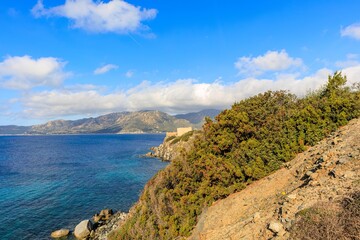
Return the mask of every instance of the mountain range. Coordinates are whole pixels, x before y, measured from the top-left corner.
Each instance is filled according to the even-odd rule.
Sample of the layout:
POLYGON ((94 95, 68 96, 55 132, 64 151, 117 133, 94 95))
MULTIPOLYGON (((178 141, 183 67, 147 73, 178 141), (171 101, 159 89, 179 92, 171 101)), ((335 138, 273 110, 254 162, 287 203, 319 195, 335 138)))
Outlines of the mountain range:
POLYGON ((0 134, 79 134, 102 133, 157 133, 170 131, 174 131, 179 127, 189 127, 200 128, 205 117, 208 116, 213 118, 221 111, 212 109, 208 109, 197 112, 185 114, 181 114, 172 116, 166 113, 159 111, 148 110, 132 112, 124 112, 112 113, 93 118, 85 118, 77 120, 56 120, 47 122, 43 124, 28 126, 17 126, 13 125, 5 126, 0 126, 0 134))

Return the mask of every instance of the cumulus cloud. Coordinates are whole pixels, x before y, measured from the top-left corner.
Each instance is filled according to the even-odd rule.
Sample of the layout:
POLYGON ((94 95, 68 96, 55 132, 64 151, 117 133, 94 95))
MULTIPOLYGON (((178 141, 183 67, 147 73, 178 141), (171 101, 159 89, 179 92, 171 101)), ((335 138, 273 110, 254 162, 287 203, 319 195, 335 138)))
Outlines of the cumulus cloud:
POLYGON ((68 18, 72 21, 72 27, 86 30, 87 31, 97 33, 102 33, 111 32, 121 34, 140 32, 148 30, 149 28, 141 22, 153 19, 157 16, 157 9, 146 9, 130 4, 123 0, 111 0, 107 2, 88 0, 66 0, 64 4, 55 7, 47 8, 44 7, 43 0, 38 0, 37 4, 33 7, 32 12, 35 17, 54 17, 56 16, 68 18))
POLYGON ((303 67, 303 61, 299 58, 293 58, 288 55, 288 53, 284 50, 279 51, 268 51, 263 55, 255 57, 242 57, 238 59, 235 63, 235 67, 238 69, 240 74, 253 76, 257 76, 262 74, 266 72, 277 71, 281 71, 286 70, 292 68, 296 68, 303 67))
MULTIPOLYGON (((20 101, 25 109, 24 113, 29 116, 40 118, 58 118, 66 116, 95 115, 120 111, 132 111, 148 109, 154 109, 164 111, 170 113, 181 113, 200 110, 207 108, 214 108, 223 109, 229 107, 235 102, 262 92, 269 90, 287 90, 301 96, 312 90, 318 89, 327 82, 327 77, 333 73, 332 70, 324 68, 311 75, 304 77, 300 77, 294 74, 286 74, 278 75, 275 79, 259 78, 246 78, 230 84, 226 84, 217 80, 210 83, 203 83, 199 82, 195 79, 180 79, 174 82, 168 83, 153 83, 145 81, 133 88, 126 91, 112 92, 105 92, 106 90, 98 88, 94 86, 86 87, 63 88, 50 91, 34 92, 24 96, 20 101)), ((342 69, 347 76, 350 84, 358 81, 357 76, 360 76, 360 65, 342 69)))
POLYGON ((71 74, 63 70, 66 63, 56 58, 50 57, 46 57, 35 59, 30 56, 16 56, 12 57, 10 56, 0 63, 0 87, 5 88, 15 89, 22 90, 30 89, 37 86, 58 86, 71 74))
POLYGON ((97 75, 106 73, 110 71, 118 68, 118 66, 113 64, 108 64, 106 65, 105 65, 94 70, 94 74, 96 74, 97 75))
POLYGON ((356 39, 356 40, 360 40, 360 23, 354 23, 342 29, 341 30, 341 36, 345 37, 344 36, 356 39))
POLYGON ((117 93, 102 95, 97 91, 93 90, 82 91, 76 92, 68 90, 54 90, 52 91, 46 91, 25 96, 22 101, 25 108, 24 113, 29 116, 41 118, 43 117, 48 118, 54 118, 62 116, 81 115, 107 112, 122 110, 121 104, 125 99, 121 93, 117 93))

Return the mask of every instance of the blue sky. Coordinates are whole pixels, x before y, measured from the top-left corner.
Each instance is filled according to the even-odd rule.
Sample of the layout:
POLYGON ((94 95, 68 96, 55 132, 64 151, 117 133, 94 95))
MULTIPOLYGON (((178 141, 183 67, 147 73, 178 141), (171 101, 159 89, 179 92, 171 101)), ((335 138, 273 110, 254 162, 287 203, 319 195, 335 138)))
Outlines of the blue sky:
POLYGON ((236 101, 267 90, 287 89, 300 96, 323 85, 334 70, 342 70, 348 77, 349 84, 359 81, 360 67, 360 2, 356 0, 305 0, 301 1, 289 0, 258 1, 254 0, 221 1, 213 0, 204 1, 114 0, 109 1, 81 0, 26 0, 1 0, 0 13, 0 125, 30 125, 56 119, 73 119, 120 111, 132 111, 146 109, 162 110, 171 114, 195 111, 207 108, 226 108, 236 101))

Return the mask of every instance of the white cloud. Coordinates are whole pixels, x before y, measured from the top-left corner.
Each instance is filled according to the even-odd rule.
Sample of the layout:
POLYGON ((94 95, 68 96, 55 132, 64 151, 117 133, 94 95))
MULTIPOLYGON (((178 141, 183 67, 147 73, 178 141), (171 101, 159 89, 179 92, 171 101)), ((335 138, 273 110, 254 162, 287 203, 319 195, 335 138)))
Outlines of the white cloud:
POLYGON ((360 23, 355 23, 348 26, 343 29, 341 29, 341 36, 345 37, 344 36, 352 38, 359 40, 360 40, 360 23))
POLYGON ((81 91, 77 92, 66 90, 54 90, 52 91, 46 91, 25 96, 22 101, 25 108, 24 113, 35 118, 56 118, 62 116, 89 114, 109 112, 113 111, 124 110, 121 106, 125 99, 123 94, 119 93, 115 93, 104 95, 102 95, 98 92, 94 90, 81 91))
POLYGON ((67 18, 71 20, 73 24, 72 27, 86 30, 86 31, 98 33, 112 32, 122 34, 145 31, 149 29, 146 25, 142 24, 142 21, 154 19, 157 14, 157 9, 146 9, 130 4, 123 0, 111 0, 107 2, 88 0, 68 0, 62 5, 49 8, 45 8, 43 4, 43 0, 38 0, 37 4, 33 7, 32 12, 34 16, 39 17, 45 16, 48 17, 58 16, 67 18))
MULTIPOLYGON (((287 90, 301 96, 312 90, 318 89, 327 82, 327 77, 333 73, 332 70, 324 68, 309 76, 301 78, 295 74, 287 74, 277 75, 276 79, 258 78, 246 78, 231 84, 225 84, 218 80, 211 83, 203 83, 199 82, 195 79, 180 79, 174 82, 168 83, 153 83, 146 81, 129 90, 125 91, 105 93, 103 89, 91 86, 58 89, 52 91, 34 92, 25 96, 20 100, 25 109, 24 113, 28 116, 40 118, 50 118, 54 119, 66 116, 88 116, 120 111, 131 111, 149 109, 154 109, 164 111, 170 113, 181 113, 200 110, 207 108, 216 108, 221 109, 228 108, 235 102, 262 92, 269 90, 287 90)), ((357 77, 360 76, 360 65, 348 68, 342 70, 347 75, 349 84, 359 81, 357 77)))
POLYGON ((130 70, 126 72, 125 75, 128 79, 129 78, 133 77, 134 73, 134 71, 130 70))
POLYGON ((303 67, 303 61, 299 58, 293 58, 288 55, 288 53, 284 50, 279 51, 268 51, 263 55, 255 57, 242 57, 238 59, 235 63, 235 67, 239 70, 239 73, 244 75, 255 76, 263 74, 264 72, 273 71, 281 71, 286 70, 292 68, 296 68, 303 67))
POLYGON ((355 66, 360 65, 360 62, 358 60, 358 55, 356 54, 347 54, 346 59, 347 60, 341 61, 337 61, 335 62, 335 66, 343 69, 344 68, 352 67, 355 66))
POLYGON ((34 59, 30 56, 16 56, 12 57, 10 56, 0 63, 0 87, 4 88, 17 89, 23 90, 30 89, 37 86, 58 86, 71 74, 63 70, 66 63, 56 58, 50 57, 46 57, 34 59))
POLYGON ((118 68, 118 66, 113 64, 108 64, 106 65, 105 65, 94 70, 94 74, 96 74, 97 75, 106 73, 110 71, 118 68))

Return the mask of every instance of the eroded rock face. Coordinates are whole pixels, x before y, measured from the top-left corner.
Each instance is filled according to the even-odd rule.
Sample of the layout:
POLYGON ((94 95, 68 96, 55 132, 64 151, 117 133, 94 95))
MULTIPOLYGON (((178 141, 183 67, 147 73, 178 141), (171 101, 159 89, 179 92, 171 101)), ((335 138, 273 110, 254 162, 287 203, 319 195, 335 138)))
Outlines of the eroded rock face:
POLYGON ((75 227, 74 234, 77 239, 86 239, 90 234, 93 228, 92 224, 90 220, 83 220, 75 227))
POLYGON ((59 238, 63 237, 68 236, 70 231, 68 230, 70 229, 60 229, 55 231, 54 230, 51 234, 51 237, 54 238, 59 238))

